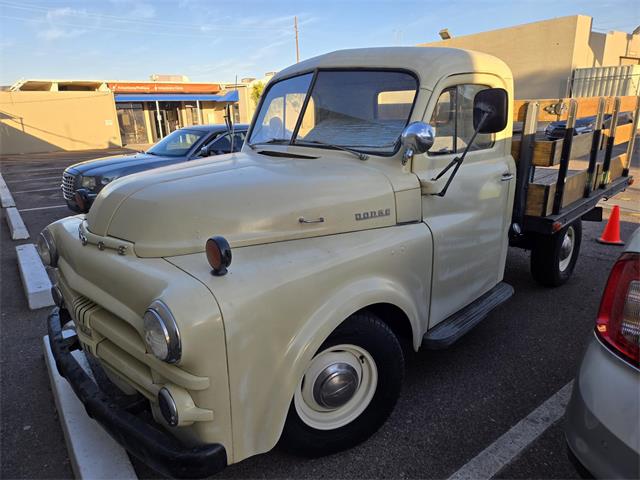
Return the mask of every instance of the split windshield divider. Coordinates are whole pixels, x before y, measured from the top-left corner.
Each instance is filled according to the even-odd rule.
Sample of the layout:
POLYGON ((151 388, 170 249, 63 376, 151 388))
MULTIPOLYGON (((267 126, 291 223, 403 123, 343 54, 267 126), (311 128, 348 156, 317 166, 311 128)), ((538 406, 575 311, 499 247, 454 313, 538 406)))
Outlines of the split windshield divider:
POLYGON ((319 70, 317 67, 313 72, 313 75, 305 96, 299 115, 290 140, 289 145, 294 145, 294 142, 297 137, 300 128, 302 123, 304 114, 306 113, 306 109, 310 100, 311 94, 315 85, 318 76, 319 70))

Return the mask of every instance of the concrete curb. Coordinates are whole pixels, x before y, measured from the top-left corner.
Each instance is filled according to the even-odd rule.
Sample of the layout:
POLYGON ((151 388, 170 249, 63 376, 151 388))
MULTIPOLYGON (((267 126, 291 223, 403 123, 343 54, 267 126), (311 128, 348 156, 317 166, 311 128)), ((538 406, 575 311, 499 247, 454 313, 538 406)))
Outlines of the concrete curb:
MULTIPOLYGON (((76 396, 67 381, 59 375, 49 344, 48 336, 44 336, 43 341, 43 347, 46 364, 51 384, 52 391, 73 469, 76 479, 138 479, 135 471, 124 449, 117 444, 96 422, 87 415, 83 405, 76 396)), ((75 357, 83 368, 89 372, 89 368, 83 353, 74 352, 75 357)))
POLYGON ((11 207, 15 207, 15 202, 8 187, 5 182, 1 174, 0 175, 0 202, 3 208, 11 207))
POLYGON ((29 307, 32 310, 54 305, 53 299, 51 293, 51 283, 34 245, 32 243, 16 246, 19 269, 25 293, 29 307))
POLYGON ((29 233, 22 219, 18 210, 14 207, 10 207, 6 209, 6 217, 10 232, 12 240, 29 239, 29 233))

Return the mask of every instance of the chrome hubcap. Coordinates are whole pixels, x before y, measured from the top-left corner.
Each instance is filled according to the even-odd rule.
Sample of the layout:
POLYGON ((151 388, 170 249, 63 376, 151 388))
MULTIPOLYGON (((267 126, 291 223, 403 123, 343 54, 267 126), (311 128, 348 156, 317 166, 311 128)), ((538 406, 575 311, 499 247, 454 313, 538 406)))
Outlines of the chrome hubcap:
POLYGON ((329 430, 339 428, 353 421, 367 408, 376 391, 378 375, 377 368, 372 356, 360 346, 349 344, 342 344, 327 349, 317 354, 311 361, 306 370, 294 395, 294 404, 297 414, 304 423, 319 430, 329 430))
POLYGON ((574 227, 570 226, 564 236, 560 250, 560 257, 559 268, 561 272, 565 271, 570 264, 574 248, 575 242, 575 232, 574 227))
POLYGON ((357 370, 347 363, 337 363, 329 366, 322 371, 318 376, 313 387, 313 396, 315 401, 322 406, 326 408, 337 408, 343 405, 353 397, 358 387, 359 380, 357 370))

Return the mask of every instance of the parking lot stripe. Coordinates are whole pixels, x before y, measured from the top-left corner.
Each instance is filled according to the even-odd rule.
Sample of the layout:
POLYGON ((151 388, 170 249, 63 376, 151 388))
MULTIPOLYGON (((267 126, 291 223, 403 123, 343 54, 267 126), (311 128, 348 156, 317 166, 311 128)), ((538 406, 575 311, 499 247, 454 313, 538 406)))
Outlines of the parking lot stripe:
POLYGON ((12 240, 29 239, 29 233, 18 211, 15 207, 11 207, 6 209, 6 217, 12 240))
POLYGON ((13 192, 14 196, 16 194, 30 193, 37 192, 50 191, 57 190, 61 190, 60 186, 59 186, 47 188, 28 190, 16 191, 13 192))
MULTIPOLYGON (((48 335, 42 339, 45 361, 49 375, 53 394, 60 421, 62 426, 75 477, 79 479, 137 479, 136 474, 125 451, 92 419, 88 416, 82 404, 78 399, 65 379, 59 375, 49 344, 48 335)), ((74 352, 74 356, 84 369, 90 372, 84 355, 74 352)))
POLYGON ((56 206, 51 206, 37 207, 22 209, 18 210, 21 212, 25 212, 41 210, 51 209, 67 207, 67 205, 54 205, 56 206))
POLYGON ((543 433, 563 416, 571 395, 573 381, 571 381, 509 430, 448 478, 451 480, 490 479, 522 452, 543 433))
POLYGON ((31 182, 35 182, 45 180, 60 180, 60 176, 51 176, 49 177, 37 177, 24 179, 16 180, 9 180, 9 183, 13 184, 20 183, 31 182))
POLYGON ((11 174, 15 174, 34 173, 46 172, 47 171, 56 170, 62 172, 64 169, 64 167, 51 167, 47 168, 42 168, 27 170, 20 170, 13 172, 4 172, 5 175, 11 174))
POLYGON ((10 191, 1 174, 0 175, 0 202, 3 208, 14 207, 15 203, 10 191))
POLYGON ((25 293, 29 307, 32 310, 54 305, 51 293, 51 283, 34 245, 32 244, 24 244, 16 247, 17 257, 19 269, 25 293))

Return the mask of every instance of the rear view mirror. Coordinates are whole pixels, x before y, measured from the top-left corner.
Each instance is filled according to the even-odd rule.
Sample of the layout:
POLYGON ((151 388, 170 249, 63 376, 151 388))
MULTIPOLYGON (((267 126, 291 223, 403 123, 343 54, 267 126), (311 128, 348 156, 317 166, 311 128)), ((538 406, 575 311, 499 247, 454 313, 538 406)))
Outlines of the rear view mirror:
POLYGON ((500 132, 506 128, 508 117, 508 95, 506 90, 501 88, 493 88, 483 90, 476 94, 474 100, 473 121, 475 130, 480 126, 478 133, 488 134, 500 132), (487 115, 482 123, 482 117, 487 115))

